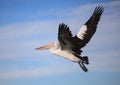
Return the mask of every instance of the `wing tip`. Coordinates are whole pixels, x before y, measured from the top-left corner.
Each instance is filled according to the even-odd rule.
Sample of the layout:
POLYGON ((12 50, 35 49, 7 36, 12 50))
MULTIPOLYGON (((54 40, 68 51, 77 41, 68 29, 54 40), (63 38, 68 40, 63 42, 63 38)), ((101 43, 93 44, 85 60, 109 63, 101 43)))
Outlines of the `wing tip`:
POLYGON ((104 10, 104 7, 100 5, 98 6, 96 6, 94 10, 93 14, 102 14, 104 10))
POLYGON ((72 36, 72 34, 69 28, 69 26, 68 26, 62 22, 63 23, 59 24, 59 28, 58 35, 63 34, 67 35, 72 36))

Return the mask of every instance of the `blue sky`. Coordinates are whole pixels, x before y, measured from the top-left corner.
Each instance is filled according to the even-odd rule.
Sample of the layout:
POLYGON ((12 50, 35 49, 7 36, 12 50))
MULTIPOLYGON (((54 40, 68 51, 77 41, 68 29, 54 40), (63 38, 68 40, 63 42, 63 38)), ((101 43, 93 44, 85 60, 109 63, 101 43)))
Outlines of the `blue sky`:
POLYGON ((0 43, 1 41, 0 48, 0 85, 81 85, 120 85, 120 43, 119 45, 120 37, 119 39, 120 33, 119 25, 120 19, 119 17, 120 13, 120 0, 104 0, 104 2, 100 0, 91 0, 87 1, 83 0, 44 0, 45 1, 37 0, 0 0, 0 43), (78 64, 69 61, 61 58, 54 55, 50 54, 49 50, 43 51, 38 51, 34 50, 35 48, 49 43, 55 41, 57 41, 57 37, 58 25, 63 22, 69 26, 73 34, 76 34, 82 25, 88 20, 92 13, 94 9, 97 5, 102 5, 105 9, 100 21, 98 27, 97 31, 89 43, 86 47, 82 49, 83 51, 82 55, 86 55, 89 56, 90 64, 86 67, 90 70, 86 73, 82 71, 78 64))

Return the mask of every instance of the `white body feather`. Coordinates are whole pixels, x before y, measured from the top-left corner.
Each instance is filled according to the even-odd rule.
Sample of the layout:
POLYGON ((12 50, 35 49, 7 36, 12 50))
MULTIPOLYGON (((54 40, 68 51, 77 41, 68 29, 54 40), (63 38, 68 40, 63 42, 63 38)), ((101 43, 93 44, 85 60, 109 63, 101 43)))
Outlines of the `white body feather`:
POLYGON ((51 53, 59 56, 72 61, 74 62, 78 62, 82 61, 71 53, 66 50, 61 50, 60 48, 58 49, 50 49, 50 51, 51 53))

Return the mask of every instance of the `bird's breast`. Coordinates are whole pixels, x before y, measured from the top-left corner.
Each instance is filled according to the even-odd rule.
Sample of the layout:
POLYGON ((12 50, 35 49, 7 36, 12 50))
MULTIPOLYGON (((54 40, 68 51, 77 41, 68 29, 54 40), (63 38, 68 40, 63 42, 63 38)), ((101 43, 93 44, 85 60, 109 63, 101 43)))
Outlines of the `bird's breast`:
POLYGON ((78 62, 81 61, 81 60, 68 51, 66 50, 56 49, 58 50, 53 50, 55 51, 51 50, 50 49, 51 53, 64 58, 74 62, 78 62))

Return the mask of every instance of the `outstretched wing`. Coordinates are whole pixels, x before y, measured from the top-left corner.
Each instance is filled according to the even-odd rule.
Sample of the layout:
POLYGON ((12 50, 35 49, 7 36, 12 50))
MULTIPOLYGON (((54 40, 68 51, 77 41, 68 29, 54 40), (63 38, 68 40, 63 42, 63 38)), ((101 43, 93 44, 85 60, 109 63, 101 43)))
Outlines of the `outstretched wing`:
POLYGON ((99 6, 95 8, 93 13, 89 20, 82 26, 80 30, 76 35, 75 37, 77 38, 75 39, 80 41, 79 46, 79 48, 81 48, 85 46, 90 40, 93 35, 96 31, 97 25, 104 10, 105 9, 101 6, 99 6))
POLYGON ((73 37, 71 32, 68 26, 62 23, 62 24, 59 25, 58 35, 58 39, 61 47, 61 50, 66 50, 71 51, 77 54, 80 54, 81 52, 78 45, 75 41, 74 37, 73 37))
POLYGON ((95 32, 97 27, 98 21, 99 21, 102 14, 104 10, 103 10, 104 8, 100 6, 99 6, 97 7, 96 7, 92 15, 88 21, 82 26, 80 30, 75 36, 76 37, 73 37, 71 32, 68 26, 64 24, 63 23, 59 25, 58 35, 58 39, 61 47, 61 50, 67 50, 75 52, 77 54, 79 54, 83 51, 79 50, 86 45, 88 43, 95 32))

